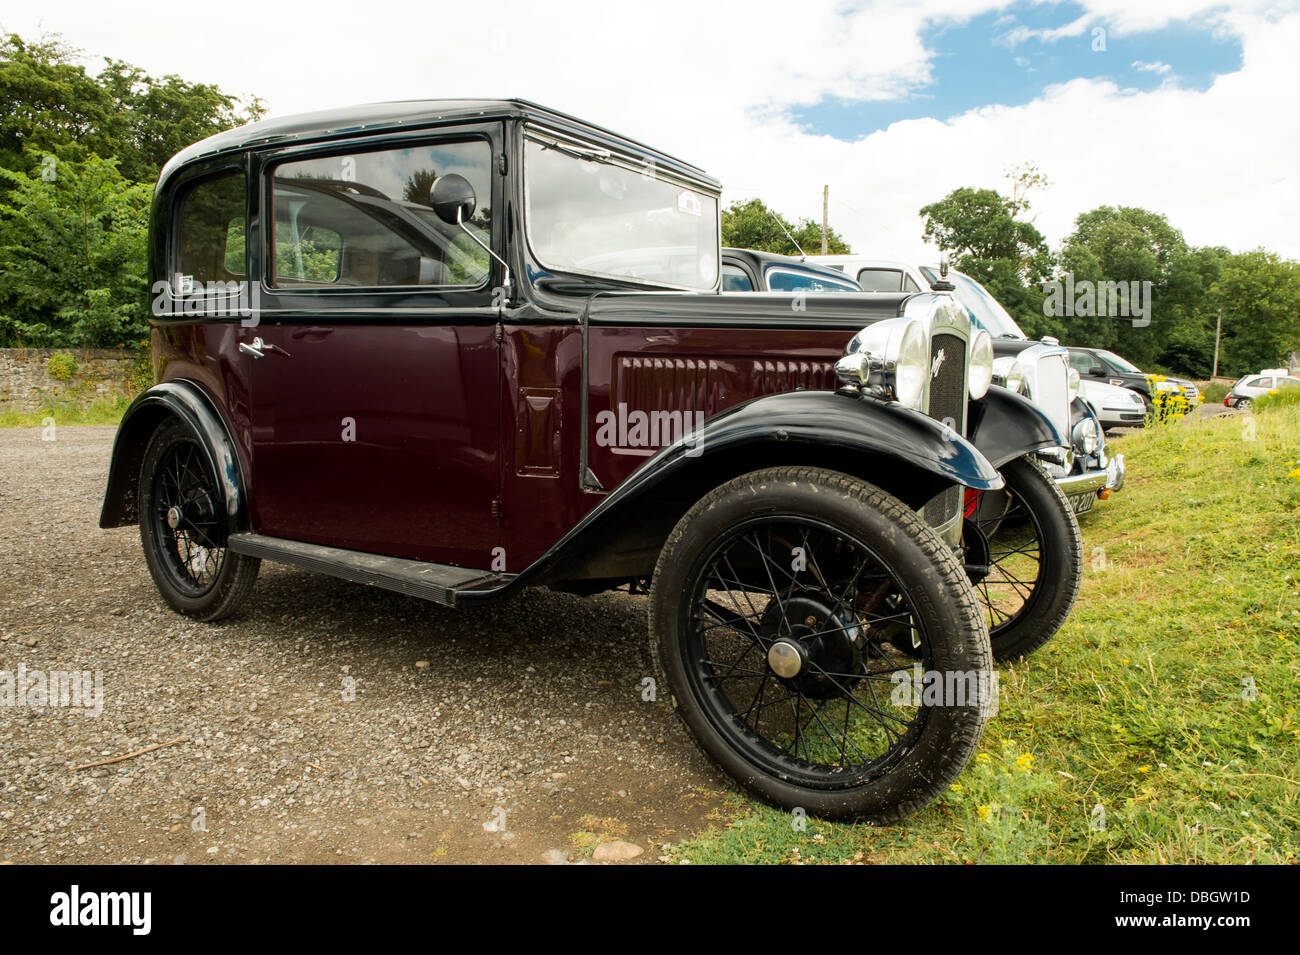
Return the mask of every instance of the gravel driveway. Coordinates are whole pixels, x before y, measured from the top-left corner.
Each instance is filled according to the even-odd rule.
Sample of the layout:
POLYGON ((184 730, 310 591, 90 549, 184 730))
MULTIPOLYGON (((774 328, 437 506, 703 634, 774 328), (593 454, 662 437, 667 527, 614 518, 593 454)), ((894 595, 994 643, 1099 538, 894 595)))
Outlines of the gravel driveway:
POLYGON ((645 849, 636 862, 657 860, 659 845, 692 835, 716 819, 725 783, 697 751, 664 702, 643 702, 642 679, 648 675, 644 598, 617 593, 582 599, 537 589, 495 608, 453 611, 410 598, 266 563, 253 594, 238 617, 218 624, 197 624, 164 607, 148 576, 135 528, 100 531, 97 522, 114 428, 62 427, 51 442, 37 429, 0 429, 0 675, 85 671, 102 679, 102 714, 93 716, 93 692, 80 705, 36 706, 31 693, 0 709, 0 862, 508 862, 583 861, 597 844, 620 839, 645 849), (171 744, 107 766, 75 768, 159 744, 171 744))

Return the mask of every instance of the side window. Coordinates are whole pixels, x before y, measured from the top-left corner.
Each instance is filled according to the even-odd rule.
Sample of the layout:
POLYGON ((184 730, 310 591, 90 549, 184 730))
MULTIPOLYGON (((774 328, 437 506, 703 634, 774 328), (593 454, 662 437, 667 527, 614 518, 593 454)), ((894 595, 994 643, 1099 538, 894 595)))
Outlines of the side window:
POLYGON ((285 289, 304 288, 412 286, 474 288, 486 283, 490 270, 489 254, 457 227, 441 222, 428 205, 429 192, 439 176, 453 172, 466 177, 473 186, 480 205, 465 226, 487 245, 491 243, 492 212, 490 205, 492 178, 491 148, 487 141, 477 140, 316 158, 279 164, 273 168, 272 203, 274 230, 271 239, 272 287, 285 289))
POLYGON ((1300 387, 1300 381, 1299 379, 1288 377, 1278 379, 1278 386, 1285 389, 1291 389, 1300 387))
POLYGON ((908 292, 918 292, 922 291, 918 284, 913 280, 911 276, 905 273, 904 276, 904 286, 903 291, 908 292))
POLYGON ((896 292, 902 290, 902 272, 898 270, 884 269, 863 269, 858 272, 857 279, 864 291, 883 292, 896 292))
POLYGON ((1083 375, 1089 374, 1092 368, 1095 363, 1091 356, 1081 352, 1069 351, 1069 360, 1071 367, 1083 375))
POLYGON ((768 268, 766 272, 766 282, 770 291, 779 292, 794 292, 798 291, 817 292, 832 292, 857 291, 846 282, 841 283, 820 274, 780 268, 768 268))
POLYGON ((239 281, 245 276, 246 196, 245 176, 241 170, 198 181, 180 196, 176 260, 172 269, 173 278, 186 288, 194 284, 239 281))
POLYGON ((742 291, 746 292, 753 291, 753 284, 747 273, 739 266, 724 263, 722 270, 722 291, 742 291))

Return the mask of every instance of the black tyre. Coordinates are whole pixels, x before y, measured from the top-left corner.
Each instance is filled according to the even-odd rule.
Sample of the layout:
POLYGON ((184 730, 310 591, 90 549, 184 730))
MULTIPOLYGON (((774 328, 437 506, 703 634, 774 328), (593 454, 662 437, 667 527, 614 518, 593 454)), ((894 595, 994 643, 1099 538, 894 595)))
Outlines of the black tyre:
POLYGON ((786 466, 745 474, 708 493, 679 521, 662 548, 652 584, 649 613, 651 641, 678 712, 704 751, 736 782, 768 802, 828 818, 853 817, 877 824, 894 823, 928 804, 962 771, 977 747, 987 711, 991 658, 977 599, 952 551, 918 515, 890 494, 841 472, 786 466), (914 664, 929 674, 947 674, 955 696, 911 698, 914 664), (901 634, 915 646, 916 660, 893 649, 901 634))
POLYGON ((203 621, 214 621, 232 614, 250 591, 258 573, 261 561, 228 551, 224 515, 221 507, 222 495, 204 450, 195 437, 175 419, 169 419, 154 432, 143 458, 139 482, 139 520, 142 545, 150 572, 163 598, 177 611, 203 621))
POLYGON ((1030 457, 1021 457, 1000 468, 1006 486, 1000 491, 969 493, 964 538, 968 567, 985 615, 995 661, 1018 661, 1046 643, 1061 627, 1075 602, 1082 576, 1082 542, 1075 512, 1056 484, 1030 457))

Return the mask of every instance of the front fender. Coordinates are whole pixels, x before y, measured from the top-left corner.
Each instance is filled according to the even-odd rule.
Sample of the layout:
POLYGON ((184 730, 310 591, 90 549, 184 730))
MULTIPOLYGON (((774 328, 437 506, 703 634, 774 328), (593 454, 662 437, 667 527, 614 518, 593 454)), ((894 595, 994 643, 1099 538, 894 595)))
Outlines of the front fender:
POLYGON ((138 479, 144 452, 155 429, 168 417, 176 418, 192 433, 204 450, 209 464, 220 483, 228 532, 236 532, 247 528, 243 476, 234 443, 212 402, 199 386, 185 379, 154 385, 133 400, 118 427, 111 456, 109 476, 99 523, 100 528, 127 526, 138 519, 138 479))
POLYGON ((714 488, 740 474, 770 466, 803 465, 843 471, 873 482, 918 508, 934 494, 955 484, 987 491, 1003 487, 1002 477, 969 441, 921 413, 894 404, 842 392, 802 391, 764 396, 733 407, 707 420, 702 428, 661 450, 611 492, 553 547, 499 591, 464 597, 481 599, 532 584, 584 578, 625 578, 648 575, 668 533, 689 507, 714 488))
POLYGON ((665 448, 632 474, 604 504, 642 490, 664 479, 696 459, 736 451, 752 444, 771 442, 817 445, 896 459, 943 481, 982 490, 999 488, 1002 481, 995 468, 972 443, 926 415, 900 405, 842 391, 795 391, 760 397, 728 409, 707 420, 700 430, 665 448))
POLYGON ((981 399, 971 402, 967 434, 975 446, 994 467, 998 468, 1010 461, 1031 452, 1053 447, 1065 447, 1069 445, 1068 436, 1062 436, 1048 418, 1026 397, 994 384, 981 399))

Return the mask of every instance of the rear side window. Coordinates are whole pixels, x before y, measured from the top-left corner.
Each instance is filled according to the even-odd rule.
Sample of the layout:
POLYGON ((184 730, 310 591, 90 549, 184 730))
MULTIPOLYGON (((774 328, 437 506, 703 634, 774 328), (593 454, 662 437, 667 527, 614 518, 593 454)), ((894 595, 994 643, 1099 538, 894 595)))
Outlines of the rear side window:
POLYGON ((486 283, 490 269, 489 255, 458 227, 441 222, 427 203, 431 188, 439 176, 455 173, 466 177, 473 186, 480 205, 466 225, 482 241, 491 245, 491 150, 487 141, 469 141, 324 157, 281 163, 274 168, 272 186, 273 228, 268 283, 277 288, 368 287, 413 286, 474 288, 486 283))
POLYGON ((864 291, 895 292, 902 290, 902 272, 898 270, 880 269, 861 269, 856 278, 864 291))
POLYGON ((205 288, 211 283, 243 280, 246 270, 246 185, 243 171, 233 171, 213 178, 201 180, 188 188, 181 196, 176 261, 174 271, 177 283, 181 291, 200 283, 205 288))
POLYGON ((767 283, 770 290, 776 292, 794 292, 798 291, 827 292, 859 291, 846 281, 839 281, 821 274, 781 268, 769 268, 766 273, 767 283))
POLYGON ((739 266, 724 264, 722 270, 722 291, 739 291, 746 292, 753 291, 753 284, 747 273, 739 266))

